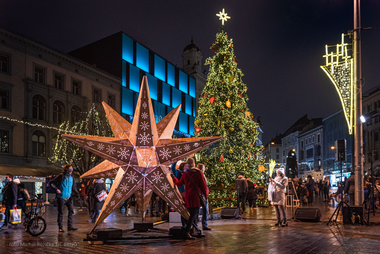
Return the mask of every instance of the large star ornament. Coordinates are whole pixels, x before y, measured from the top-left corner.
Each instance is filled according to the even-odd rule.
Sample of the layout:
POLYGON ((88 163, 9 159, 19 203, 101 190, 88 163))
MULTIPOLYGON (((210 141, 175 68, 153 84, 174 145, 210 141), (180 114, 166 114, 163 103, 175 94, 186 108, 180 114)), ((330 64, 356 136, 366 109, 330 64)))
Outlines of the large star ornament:
POLYGON ((93 230, 119 206, 134 193, 142 216, 143 221, 153 191, 178 212, 187 219, 189 215, 182 198, 171 178, 168 166, 222 139, 222 137, 205 137, 170 139, 177 121, 181 105, 178 106, 156 124, 146 75, 144 75, 132 125, 104 102, 103 106, 115 137, 107 137, 76 135, 61 135, 66 139, 105 159, 104 161, 81 176, 81 178, 115 178, 113 184, 96 222, 93 230))

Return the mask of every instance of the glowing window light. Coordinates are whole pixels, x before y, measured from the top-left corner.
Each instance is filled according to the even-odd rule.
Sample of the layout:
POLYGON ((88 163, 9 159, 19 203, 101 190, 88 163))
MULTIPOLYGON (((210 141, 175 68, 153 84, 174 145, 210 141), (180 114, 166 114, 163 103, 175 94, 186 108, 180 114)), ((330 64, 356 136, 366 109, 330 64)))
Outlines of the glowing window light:
MULTIPOLYGON (((178 106, 178 105, 182 103, 182 94, 178 89, 174 88, 172 88, 172 105, 174 108, 178 106)), ((183 111, 183 107, 182 106, 181 111, 183 111)))
POLYGON ((185 72, 179 71, 179 90, 185 93, 188 93, 188 78, 187 74, 183 73, 185 72))
POLYGON ((149 72, 149 50, 138 43, 136 43, 136 66, 141 69, 147 72, 149 72))
POLYGON ((133 93, 132 91, 128 89, 123 87, 122 90, 122 113, 129 115, 133 115, 133 93))
POLYGON ((162 84, 162 103, 168 106, 170 106, 171 105, 170 100, 170 86, 164 82, 162 84))
POLYGON ((326 54, 322 57, 326 57, 326 65, 321 66, 322 69, 330 79, 334 85, 337 91, 342 104, 343 110, 348 126, 349 134, 352 134, 353 126, 353 110, 355 106, 353 101, 354 97, 353 70, 353 60, 348 53, 350 44, 345 42, 345 36, 346 35, 342 34, 342 43, 335 45, 336 51, 329 51, 330 46, 325 45, 326 54))
POLYGON ((123 33, 122 40, 122 59, 132 64, 133 64, 133 40, 129 37, 124 34, 123 33))
POLYGON ((175 70, 174 66, 168 63, 167 64, 167 83, 172 86, 174 87, 175 85, 175 70))
POLYGON ((215 15, 219 17, 219 21, 220 20, 222 21, 222 25, 224 25, 224 21, 226 21, 231 18, 229 16, 228 17, 226 12, 225 14, 225 9, 223 7, 222 12, 220 12, 217 14, 215 15))
POLYGON ((194 99, 196 96, 196 82, 194 78, 190 77, 189 80, 189 95, 193 97, 194 99))
POLYGON ((137 92, 139 92, 140 86, 140 70, 134 66, 132 65, 130 65, 129 76, 129 88, 134 91, 137 92))
POLYGON ((154 55, 154 76, 163 81, 165 81, 165 60, 160 57, 156 55, 154 55))
POLYGON ((189 133, 188 126, 188 115, 187 115, 184 113, 180 112, 179 119, 179 131, 186 133, 189 133))

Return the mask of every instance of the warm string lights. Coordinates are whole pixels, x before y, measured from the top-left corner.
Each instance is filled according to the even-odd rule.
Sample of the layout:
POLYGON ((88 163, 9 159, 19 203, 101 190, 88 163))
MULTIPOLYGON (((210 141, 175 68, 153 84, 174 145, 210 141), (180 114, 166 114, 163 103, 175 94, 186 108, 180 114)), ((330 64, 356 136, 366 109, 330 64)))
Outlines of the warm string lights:
MULTIPOLYGON (((241 171, 254 182, 262 186, 266 184, 264 175, 266 172, 259 170, 259 166, 264 164, 262 153, 262 146, 256 146, 256 141, 259 134, 258 130, 259 126, 254 120, 254 117, 247 105, 248 97, 247 92, 248 88, 242 79, 243 73, 238 66, 238 62, 234 53, 233 40, 229 39, 226 32, 222 31, 216 34, 216 40, 211 48, 214 55, 206 59, 206 65, 210 65, 206 84, 199 102, 198 113, 194 121, 196 137, 214 136, 222 136, 223 140, 215 147, 206 148, 200 152, 200 162, 204 164, 207 168, 205 173, 208 179, 208 186, 213 187, 226 187, 233 186, 238 175, 241 171)), ((214 190, 210 192, 210 198, 230 198, 230 190, 222 190, 214 190)), ((228 205, 229 201, 217 202, 218 206, 228 205)), ((234 191, 233 195, 237 195, 234 191)))

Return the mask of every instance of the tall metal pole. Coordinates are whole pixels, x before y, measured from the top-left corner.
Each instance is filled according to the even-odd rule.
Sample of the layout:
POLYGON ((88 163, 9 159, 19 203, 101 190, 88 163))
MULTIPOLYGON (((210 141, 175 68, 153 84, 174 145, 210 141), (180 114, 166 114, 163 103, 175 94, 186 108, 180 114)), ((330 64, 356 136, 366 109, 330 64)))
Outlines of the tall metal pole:
POLYGON ((360 0, 354 0, 354 37, 353 41, 354 77, 354 82, 356 89, 354 93, 355 113, 355 128, 354 137, 355 141, 354 152, 355 184, 355 205, 357 206, 362 205, 364 200, 363 169, 363 149, 362 124, 360 120, 360 116, 362 115, 362 83, 361 60, 361 19, 360 0))

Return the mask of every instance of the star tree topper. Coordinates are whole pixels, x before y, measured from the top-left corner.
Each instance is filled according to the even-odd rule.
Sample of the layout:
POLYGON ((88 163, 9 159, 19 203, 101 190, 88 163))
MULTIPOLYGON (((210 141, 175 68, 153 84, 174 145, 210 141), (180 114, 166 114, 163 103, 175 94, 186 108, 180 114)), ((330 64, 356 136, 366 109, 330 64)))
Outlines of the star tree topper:
POLYGON ((220 13, 215 15, 219 17, 219 20, 222 20, 222 25, 224 25, 224 21, 228 22, 226 21, 231 18, 229 16, 228 17, 226 12, 225 14, 225 9, 223 7, 222 12, 218 12, 220 13))
POLYGON ((82 175, 81 178, 99 178, 103 177, 114 178, 114 182, 93 229, 93 230, 128 198, 135 192, 138 204, 144 221, 146 209, 153 191, 168 203, 185 218, 190 217, 183 200, 177 188, 171 178, 168 166, 222 139, 222 137, 203 137, 170 139, 177 121, 181 105, 178 106, 156 124, 146 75, 144 76, 142 82, 132 125, 104 102, 102 103, 115 137, 107 137, 76 135, 61 135, 66 139, 105 159, 102 163, 82 175))

